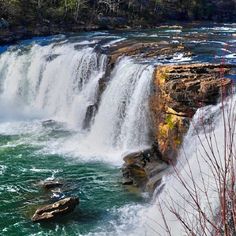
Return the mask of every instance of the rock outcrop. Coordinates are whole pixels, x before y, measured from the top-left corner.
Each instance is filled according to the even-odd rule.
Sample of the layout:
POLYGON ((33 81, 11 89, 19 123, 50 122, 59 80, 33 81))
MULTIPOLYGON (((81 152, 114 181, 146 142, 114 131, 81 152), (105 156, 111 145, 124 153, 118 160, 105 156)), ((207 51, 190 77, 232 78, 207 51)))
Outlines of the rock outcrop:
POLYGON ((62 187, 63 185, 63 183, 58 180, 51 180, 49 181, 43 181, 41 184, 44 189, 49 190, 62 187))
POLYGON ((159 146, 159 150, 162 154, 162 158, 167 161, 175 161, 179 147, 185 134, 189 127, 189 123, 198 108, 208 105, 215 104, 221 96, 227 96, 230 91, 232 82, 229 78, 224 78, 224 74, 229 74, 233 66, 229 65, 209 64, 191 64, 189 65, 174 65, 162 66, 156 69, 154 84, 155 86, 155 93, 151 99, 150 104, 155 131, 155 138, 159 146))
POLYGON ((192 53, 186 48, 182 45, 172 44, 166 41, 154 42, 140 42, 132 41, 128 40, 128 41, 121 42, 116 45, 112 46, 109 53, 110 55, 110 65, 113 66, 116 62, 119 57, 124 56, 138 56, 138 58, 158 58, 162 60, 168 60, 173 59, 174 55, 177 53, 182 53, 184 57, 185 56, 188 56, 186 57, 192 56, 192 53))
POLYGON ((70 198, 65 198, 52 204, 47 205, 38 209, 37 209, 35 213, 31 219, 34 222, 39 222, 50 221, 55 219, 60 216, 62 216, 73 211, 79 203, 79 199, 78 198, 68 197, 70 198))
POLYGON ((161 160, 161 154, 157 148, 159 148, 154 144, 151 148, 146 150, 129 154, 124 157, 124 161, 125 163, 122 168, 124 178, 123 185, 132 185, 140 188, 144 191, 153 192, 160 182, 164 173, 168 169, 168 164, 161 160))
POLYGON ((124 184, 135 185, 146 191, 153 192, 160 182, 164 172, 168 169, 168 164, 175 164, 179 148, 186 133, 189 127, 190 121, 198 108, 208 105, 215 104, 221 96, 227 96, 230 91, 232 82, 229 78, 223 78, 223 74, 229 74, 233 66, 229 65, 209 64, 190 64, 188 65, 170 65, 157 67, 155 72, 154 85, 155 91, 150 100, 150 107, 152 116, 154 131, 154 145, 148 150, 130 154, 124 157, 124 164, 122 169, 124 178, 124 184))

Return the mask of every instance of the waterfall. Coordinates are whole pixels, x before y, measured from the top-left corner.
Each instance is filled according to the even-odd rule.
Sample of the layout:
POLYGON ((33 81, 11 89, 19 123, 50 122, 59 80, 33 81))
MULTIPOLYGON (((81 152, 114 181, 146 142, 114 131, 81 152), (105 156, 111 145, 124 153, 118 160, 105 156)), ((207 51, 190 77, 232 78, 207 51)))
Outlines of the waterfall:
POLYGON ((151 85, 154 69, 152 65, 148 65, 136 63, 133 59, 126 57, 118 61, 111 74, 109 82, 101 98, 97 114, 94 118, 94 121, 86 135, 77 134, 73 137, 62 144, 59 148, 63 154, 69 153, 74 156, 79 156, 86 161, 90 159, 93 160, 105 161, 120 165, 123 162, 121 156, 126 152, 131 152, 147 148, 150 144, 150 128, 149 99, 151 89, 151 85))
POLYGON ((149 136, 149 113, 148 98, 150 94, 151 84, 153 72, 153 67, 148 65, 142 65, 135 63, 131 58, 124 58, 117 64, 111 76, 111 80, 106 90, 103 95, 99 109, 87 141, 96 143, 100 147, 107 147, 124 150, 138 149, 146 146, 150 143, 149 136))
POLYGON ((93 105, 97 102, 98 90, 98 83, 104 74, 106 67, 106 56, 97 54, 92 47, 84 47, 77 51, 73 44, 66 44, 62 45, 53 44, 46 46, 34 45, 29 48, 23 48, 11 50, 0 56, 0 92, 1 103, 13 109, 29 110, 31 112, 36 111, 46 118, 66 122, 81 130, 83 126, 86 116, 87 108, 93 105))
POLYGON ((31 117, 43 120, 54 120, 66 123, 69 128, 77 132, 74 136, 57 141, 58 146, 53 149, 65 154, 69 153, 73 156, 83 156, 86 161, 89 157, 100 156, 102 160, 116 161, 122 164, 121 153, 146 148, 150 143, 149 133, 150 129, 149 100, 154 67, 152 65, 144 64, 128 57, 120 58, 111 72, 107 72, 107 55, 98 53, 95 49, 97 47, 80 43, 79 46, 72 43, 53 43, 45 46, 41 46, 37 44, 21 47, 13 47, 0 56, 0 107, 5 111, 4 116, 8 113, 16 120, 23 117, 23 119, 31 117), (100 83, 106 83, 102 96, 99 90, 100 83), (105 75, 109 78, 101 80, 105 75), (109 152, 109 158, 106 157, 109 152))
MULTIPOLYGON (((169 176, 164 177, 163 182, 164 187, 160 193, 154 199, 153 205, 147 209, 142 209, 140 213, 139 223, 143 226, 143 229, 139 228, 139 233, 134 235, 142 235, 144 228, 148 233, 145 235, 154 235, 156 231, 160 235, 168 235, 163 216, 164 215, 172 236, 183 235, 186 229, 171 211, 172 210, 176 211, 192 228, 196 235, 212 235, 213 229, 209 223, 205 222, 206 232, 202 232, 202 227, 199 220, 199 213, 196 208, 196 204, 190 194, 185 187, 183 181, 194 196, 194 189, 196 189, 197 197, 201 208, 209 219, 214 221, 214 217, 218 214, 217 209, 221 203, 217 191, 217 186, 215 181, 215 177, 213 173, 213 167, 210 158, 212 155, 211 147, 219 163, 224 163, 224 141, 225 133, 221 107, 220 103, 219 105, 203 108, 198 110, 193 119, 192 124, 184 140, 183 146, 180 152, 177 165, 169 176), (211 129, 203 128, 202 123, 203 120, 211 120, 211 129), (212 140, 212 144, 209 147, 209 140, 212 140), (196 126, 198 130, 196 134, 196 126), (161 213, 162 209, 163 215, 161 213)), ((235 95, 230 102, 231 106, 235 103, 235 95)))
MULTIPOLYGON (((205 215, 215 223, 215 217, 219 214, 218 210, 220 205, 220 197, 218 194, 216 177, 213 173, 214 169, 210 160, 209 155, 214 160, 212 150, 218 162, 224 164, 224 156, 225 148, 224 143, 225 139, 225 130, 221 104, 202 108, 198 110, 194 117, 179 154, 177 166, 167 175, 162 179, 162 185, 158 187, 157 192, 154 196, 151 204, 145 205, 128 205, 116 211, 116 214, 120 215, 119 224, 117 223, 113 233, 105 233, 107 229, 103 231, 88 235, 93 236, 107 235, 150 236, 157 235, 166 236, 170 235, 167 231, 166 224, 167 222, 171 235, 176 236, 183 235, 191 235, 172 211, 180 215, 184 221, 193 229, 194 235, 214 235, 214 231, 209 222, 205 221, 205 232, 203 232, 200 217, 198 209, 191 194, 197 197, 198 202, 205 215), (202 121, 212 122, 203 128, 202 121), (209 140, 213 141, 209 146, 209 140), (187 189, 192 193, 190 194, 187 189)), ((235 121, 235 111, 236 97, 235 95, 224 104, 226 114, 226 125, 228 122, 228 117, 231 117, 231 129, 235 121)), ((230 154, 229 139, 226 148, 229 156, 230 154)), ((235 138, 235 133, 233 133, 232 140, 235 138)), ((234 146, 232 152, 235 153, 234 146)))

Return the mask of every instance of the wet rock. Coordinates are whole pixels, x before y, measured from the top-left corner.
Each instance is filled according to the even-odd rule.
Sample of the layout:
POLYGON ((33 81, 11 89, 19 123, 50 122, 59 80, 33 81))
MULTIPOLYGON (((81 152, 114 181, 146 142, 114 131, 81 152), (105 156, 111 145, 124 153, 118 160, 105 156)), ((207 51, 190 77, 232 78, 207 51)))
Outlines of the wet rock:
POLYGON ((173 44, 169 43, 165 41, 155 42, 138 42, 129 40, 118 43, 117 45, 113 45, 110 49, 110 62, 111 66, 114 65, 118 58, 122 56, 131 56, 135 57, 137 56, 140 58, 156 58, 162 60, 168 60, 173 59, 176 54, 181 52, 183 56, 187 56, 188 57, 192 56, 192 53, 186 49, 183 45, 173 44))
POLYGON ((52 201, 55 201, 53 202, 58 201, 62 199, 65 198, 65 194, 63 192, 62 193, 60 189, 55 189, 57 190, 53 190, 52 193, 51 197, 50 197, 52 201))
POLYGON ((125 178, 124 176, 122 183, 124 185, 133 185, 134 183, 132 179, 130 178, 125 178))
POLYGON ((49 62, 53 61, 55 59, 59 56, 61 55, 59 54, 52 54, 47 56, 46 57, 46 61, 49 62))
POLYGON ((86 114, 85 117, 83 124, 83 128, 85 129, 89 128, 93 119, 93 118, 95 115, 98 109, 98 105, 96 104, 91 104, 93 105, 89 105, 87 108, 86 114))
POLYGON ((49 180, 47 181, 43 181, 41 184, 44 189, 49 190, 62 187, 63 185, 63 183, 58 180, 49 180))
POLYGON ((73 211, 79 203, 79 199, 77 198, 71 197, 67 197, 69 198, 65 198, 52 204, 47 205, 38 209, 37 209, 35 213, 31 219, 34 222, 39 222, 50 221, 55 219, 60 216, 62 216, 69 213, 73 211))
POLYGON ((54 120, 50 119, 46 120, 45 119, 42 123, 42 124, 44 127, 53 126, 57 124, 58 123, 54 120))
POLYGON ((155 189, 161 182, 162 177, 165 171, 168 167, 168 164, 162 161, 160 157, 160 153, 155 144, 149 149, 142 151, 133 153, 126 155, 123 159, 125 163, 122 168, 122 171, 124 179, 123 184, 126 185, 133 185, 140 188, 145 191, 153 192, 155 189))

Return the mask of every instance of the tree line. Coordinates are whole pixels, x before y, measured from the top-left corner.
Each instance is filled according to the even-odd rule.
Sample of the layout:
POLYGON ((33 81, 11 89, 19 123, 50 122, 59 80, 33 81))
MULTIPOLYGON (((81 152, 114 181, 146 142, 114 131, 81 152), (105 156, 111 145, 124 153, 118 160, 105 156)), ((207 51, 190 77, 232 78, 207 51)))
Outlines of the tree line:
POLYGON ((41 24, 48 24, 52 23, 61 24, 65 23, 82 24, 95 24, 105 17, 121 17, 129 22, 129 24, 143 22, 141 23, 152 24, 167 20, 221 20, 234 20, 236 12, 236 0, 0 0, 0 17, 8 22, 12 25, 32 25, 36 23, 41 24))

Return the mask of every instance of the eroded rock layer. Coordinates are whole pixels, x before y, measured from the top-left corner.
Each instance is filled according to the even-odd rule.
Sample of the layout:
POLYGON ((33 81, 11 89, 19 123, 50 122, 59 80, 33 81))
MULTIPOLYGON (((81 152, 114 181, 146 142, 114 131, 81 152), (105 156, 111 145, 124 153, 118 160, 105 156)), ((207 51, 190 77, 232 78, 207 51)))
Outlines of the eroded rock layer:
POLYGON ((208 105, 216 104, 219 98, 227 96, 230 92, 232 83, 230 79, 223 77, 230 72, 233 66, 229 65, 209 64, 191 64, 189 65, 180 65, 162 66, 156 69, 154 84, 156 89, 155 94, 151 99, 150 105, 154 124, 156 142, 158 142, 160 151, 164 160, 174 160, 177 154, 178 148, 182 141, 184 135, 188 129, 190 120, 196 112, 198 108, 208 105))
POLYGON ((124 158, 125 163, 123 166, 123 174, 125 178, 125 184, 130 184, 140 187, 146 191, 153 192, 160 182, 164 172, 169 166, 165 163, 174 164, 176 160, 179 148, 186 133, 189 127, 190 121, 198 108, 208 105, 215 104, 220 98, 224 98, 230 93, 232 86, 232 81, 224 76, 231 73, 233 66, 229 65, 209 64, 190 64, 188 65, 169 65, 157 67, 154 76, 154 93, 150 100, 150 106, 154 130, 154 145, 150 150, 146 150, 142 152, 130 154, 124 158))

